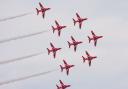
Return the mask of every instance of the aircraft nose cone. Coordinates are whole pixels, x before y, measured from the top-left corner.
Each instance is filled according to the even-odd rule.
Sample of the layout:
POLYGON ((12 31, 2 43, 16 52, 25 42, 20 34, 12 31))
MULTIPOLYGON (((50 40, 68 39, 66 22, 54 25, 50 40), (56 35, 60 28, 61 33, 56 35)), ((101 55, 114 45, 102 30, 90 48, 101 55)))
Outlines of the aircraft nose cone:
POLYGON ((70 87, 72 85, 67 86, 70 87))
POLYGON ((51 8, 48 8, 49 11, 51 8))
POLYGON ((65 29, 67 26, 64 26, 65 29))
POLYGON ((84 43, 82 41, 79 43, 84 43))

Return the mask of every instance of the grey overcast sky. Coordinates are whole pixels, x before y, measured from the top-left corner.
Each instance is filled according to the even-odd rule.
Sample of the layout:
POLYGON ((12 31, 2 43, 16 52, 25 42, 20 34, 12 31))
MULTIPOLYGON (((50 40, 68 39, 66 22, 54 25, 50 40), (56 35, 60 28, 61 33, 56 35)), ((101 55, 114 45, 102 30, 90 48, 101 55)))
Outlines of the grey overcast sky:
POLYGON ((5 22, 0 22, 0 40, 6 39, 47 30, 49 31, 46 33, 23 39, 8 42, 0 44, 0 61, 3 61, 36 53, 42 52, 42 55, 37 56, 20 61, 3 65, 0 65, 0 82, 10 80, 37 73, 45 71, 53 70, 54 69, 58 69, 60 64, 63 64, 62 60, 64 59, 71 64, 77 65, 71 69, 69 77, 65 73, 61 73, 60 70, 54 72, 49 74, 34 78, 5 85, 1 86, 0 85, 0 89, 56 89, 56 85, 60 79, 66 83, 71 85, 70 89, 128 89, 128 54, 127 56, 128 50, 128 0, 41 0, 0 0, 0 19, 1 19, 26 13, 32 12, 32 14, 22 17, 4 21, 5 22), (61 24, 69 26, 64 30, 63 30, 60 39, 57 35, 57 33, 53 34, 51 29, 51 25, 55 25, 54 20, 58 20, 61 24), (71 40, 70 37, 72 34, 77 40, 81 40, 85 43, 79 45, 76 53, 73 52, 73 49, 68 49, 67 40, 71 40), (77 24, 74 28, 72 18, 75 17, 75 13, 78 12, 82 17, 86 17, 89 19, 83 23, 83 27, 80 31, 77 24), (57 53, 57 58, 53 59, 52 55, 48 56, 46 48, 50 47, 49 42, 53 42, 57 47, 62 47, 62 50, 57 53), (50 7, 52 9, 46 12, 45 19, 42 19, 41 15, 37 16, 34 8, 39 7, 38 2, 42 2, 46 7, 50 7), (102 35, 105 37, 98 41, 97 47, 93 47, 93 43, 89 44, 87 36, 92 34, 89 32, 92 30, 98 35, 102 35), (98 58, 92 61, 92 66, 89 68, 87 63, 84 63, 83 65, 81 56, 84 55, 86 50, 91 54, 97 56, 98 58))

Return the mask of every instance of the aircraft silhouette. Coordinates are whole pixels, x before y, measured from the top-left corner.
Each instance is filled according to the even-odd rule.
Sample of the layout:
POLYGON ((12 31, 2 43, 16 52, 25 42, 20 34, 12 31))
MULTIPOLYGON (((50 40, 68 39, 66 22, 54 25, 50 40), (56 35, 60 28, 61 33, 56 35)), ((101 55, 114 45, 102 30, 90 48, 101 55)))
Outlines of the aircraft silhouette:
POLYGON ((79 23, 79 28, 81 29, 83 21, 87 20, 89 18, 81 18, 79 14, 77 13, 76 12, 77 19, 76 21, 73 17, 74 27, 77 22, 79 23))
POLYGON ((72 85, 65 85, 60 79, 59 81, 61 86, 56 85, 57 87, 57 89, 65 89, 71 86, 72 85))
POLYGON ((65 26, 58 25, 60 24, 55 20, 56 27, 52 26, 53 33, 54 33, 56 29, 58 32, 58 36, 60 36, 61 32, 62 29, 67 27, 65 26))
POLYGON ((73 36, 71 36, 72 42, 72 43, 68 41, 67 40, 69 47, 70 48, 73 44, 74 48, 75 53, 76 51, 77 45, 83 43, 82 41, 76 41, 73 36))
POLYGON ((64 60, 63 59, 64 65, 65 66, 60 65, 61 71, 62 73, 64 68, 66 70, 66 74, 69 75, 69 69, 75 66, 76 65, 72 65, 66 64, 68 63, 64 60))
POLYGON ((86 50, 86 53, 87 57, 82 56, 83 60, 84 63, 86 60, 87 60, 89 64, 90 67, 91 65, 91 61, 96 58, 98 57, 96 56, 91 56, 86 50))
POLYGON ((56 52, 61 49, 63 48, 58 48, 54 47, 54 46, 50 41, 50 44, 52 48, 50 49, 47 48, 48 54, 49 56, 50 52, 53 52, 54 59, 56 56, 56 52))
POLYGON ((43 19, 45 17, 45 13, 46 11, 52 9, 50 8, 45 8, 39 1, 39 5, 41 9, 36 8, 37 14, 38 15, 39 13, 43 13, 42 14, 43 19))
POLYGON ((98 39, 103 37, 104 36, 99 36, 95 35, 95 34, 92 30, 91 32, 93 37, 92 38, 88 36, 89 42, 90 43, 92 39, 94 42, 94 46, 98 45, 97 44, 97 41, 98 39))

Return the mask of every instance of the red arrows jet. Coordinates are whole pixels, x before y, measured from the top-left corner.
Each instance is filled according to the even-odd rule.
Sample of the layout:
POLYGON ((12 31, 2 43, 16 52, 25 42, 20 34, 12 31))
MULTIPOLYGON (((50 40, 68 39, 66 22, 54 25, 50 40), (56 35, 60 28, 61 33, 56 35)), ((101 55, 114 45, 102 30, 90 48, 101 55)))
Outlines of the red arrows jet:
POLYGON ((76 51, 77 45, 83 43, 82 41, 77 41, 72 37, 74 36, 71 36, 72 42, 71 44, 69 41, 67 41, 70 49, 71 45, 75 46, 74 47, 74 51, 76 51))
POLYGON ((94 40, 94 45, 96 46, 97 45, 97 41, 98 39, 104 37, 102 36, 96 36, 94 32, 92 30, 91 32, 93 37, 92 38, 88 36, 89 42, 90 44, 91 40, 94 40))
POLYGON ((67 64, 67 63, 64 59, 63 61, 65 66, 64 67, 61 65, 60 64, 61 71, 62 73, 64 68, 66 71, 67 76, 69 74, 69 70, 70 68, 75 66, 76 65, 71 65, 67 64))
POLYGON ((72 85, 65 85, 60 79, 59 81, 61 85, 61 86, 56 85, 57 87, 57 89, 65 89, 71 86, 72 85))
POLYGON ((89 18, 81 18, 78 13, 76 13, 77 19, 76 21, 73 17, 74 27, 77 22, 79 23, 79 26, 80 30, 82 26, 82 22, 88 19, 89 18))
POLYGON ((91 61, 96 58, 98 57, 96 56, 92 56, 86 51, 87 58, 86 58, 83 56, 82 55, 83 61, 84 63, 87 59, 89 63, 89 66, 91 66, 91 61))
POLYGON ((58 36, 60 36, 61 32, 62 29, 67 27, 65 26, 58 25, 60 24, 55 20, 56 26, 57 27, 53 27, 52 25, 53 33, 54 33, 56 29, 58 32, 58 36))
POLYGON ((45 13, 46 11, 52 9, 50 8, 45 8, 39 1, 39 5, 41 9, 37 9, 36 7, 37 15, 41 12, 42 14, 43 19, 45 17, 45 13))
POLYGON ((50 44, 52 48, 50 49, 47 48, 48 52, 48 56, 50 53, 51 52, 53 52, 54 59, 56 56, 56 52, 62 48, 55 48, 53 44, 51 42, 50 44))

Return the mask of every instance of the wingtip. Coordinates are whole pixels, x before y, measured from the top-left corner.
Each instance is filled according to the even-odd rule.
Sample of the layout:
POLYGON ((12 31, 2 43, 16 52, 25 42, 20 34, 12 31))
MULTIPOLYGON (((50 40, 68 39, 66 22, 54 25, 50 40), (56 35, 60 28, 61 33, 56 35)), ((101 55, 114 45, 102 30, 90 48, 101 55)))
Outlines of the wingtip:
POLYGON ((78 12, 75 13, 78 14, 78 12))
POLYGON ((54 21, 57 22, 57 20, 54 21))

